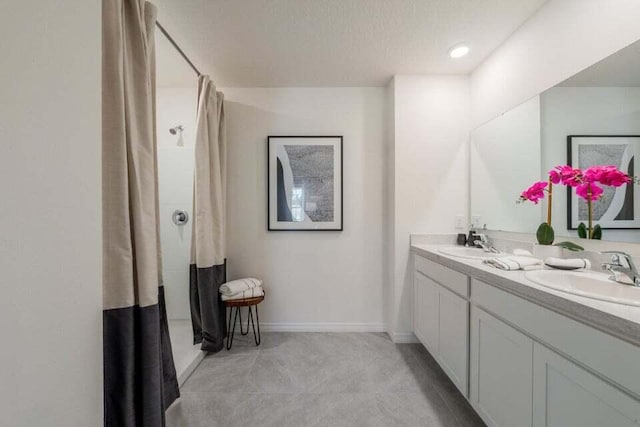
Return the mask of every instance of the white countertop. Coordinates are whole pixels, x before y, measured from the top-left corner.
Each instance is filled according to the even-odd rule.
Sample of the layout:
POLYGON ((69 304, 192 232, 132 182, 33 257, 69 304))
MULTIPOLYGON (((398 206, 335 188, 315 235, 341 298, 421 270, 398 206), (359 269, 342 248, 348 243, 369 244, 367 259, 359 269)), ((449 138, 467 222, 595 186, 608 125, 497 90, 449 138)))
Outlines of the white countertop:
POLYGON ((640 345, 640 307, 618 304, 575 295, 559 291, 534 283, 525 277, 525 271, 504 271, 484 264, 482 260, 469 259, 452 256, 442 253, 440 249, 454 246, 450 244, 425 244, 415 243, 410 246, 412 251, 426 258, 483 281, 518 296, 522 297, 542 306, 616 336, 636 345, 640 345))

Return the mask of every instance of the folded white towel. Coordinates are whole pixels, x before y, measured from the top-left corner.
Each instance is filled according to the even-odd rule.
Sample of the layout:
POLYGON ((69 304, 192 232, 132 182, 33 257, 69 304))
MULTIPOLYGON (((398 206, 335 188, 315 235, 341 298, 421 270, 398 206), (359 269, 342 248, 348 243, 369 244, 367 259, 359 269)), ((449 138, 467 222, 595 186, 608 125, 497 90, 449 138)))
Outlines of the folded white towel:
POLYGON ((219 288, 219 292, 227 296, 239 293, 253 288, 260 287, 263 285, 263 281, 255 278, 246 278, 230 281, 224 284, 219 288))
POLYGON ((591 264, 589 260, 584 258, 563 259, 559 258, 549 257, 545 259, 545 264, 550 267, 558 269, 591 269, 591 264))
POLYGON ((241 291, 237 293, 231 294, 230 295, 224 294, 221 295, 221 299, 224 301, 242 299, 252 298, 259 297, 264 295, 264 290, 262 286, 258 286, 247 290, 241 291))
POLYGON ((504 256, 506 257, 493 258, 483 261, 487 264, 502 270, 512 271, 510 270, 530 270, 542 268, 543 264, 543 261, 537 258, 526 256, 504 256))

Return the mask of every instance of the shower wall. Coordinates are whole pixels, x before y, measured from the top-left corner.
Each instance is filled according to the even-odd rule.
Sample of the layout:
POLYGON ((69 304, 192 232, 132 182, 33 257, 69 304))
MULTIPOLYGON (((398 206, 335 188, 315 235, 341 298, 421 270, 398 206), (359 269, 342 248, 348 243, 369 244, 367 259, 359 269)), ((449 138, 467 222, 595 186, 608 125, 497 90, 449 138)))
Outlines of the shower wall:
POLYGON ((167 314, 169 319, 189 319, 189 272, 194 164, 195 121, 197 98, 197 89, 195 81, 193 88, 171 88, 161 87, 157 88, 157 123, 159 176, 160 229, 167 314), (185 210, 189 215, 189 221, 180 227, 172 222, 172 213, 176 210, 185 210), (183 125, 182 140, 184 146, 177 146, 181 134, 172 135, 168 130, 179 125, 183 125))

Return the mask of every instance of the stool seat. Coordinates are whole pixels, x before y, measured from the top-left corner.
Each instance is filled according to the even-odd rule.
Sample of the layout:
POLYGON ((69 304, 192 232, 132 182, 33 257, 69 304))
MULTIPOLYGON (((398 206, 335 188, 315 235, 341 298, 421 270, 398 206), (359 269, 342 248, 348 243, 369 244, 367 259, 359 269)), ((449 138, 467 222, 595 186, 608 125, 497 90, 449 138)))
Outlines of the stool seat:
POLYGON ((224 301, 225 306, 228 307, 243 307, 247 306, 256 305, 263 301, 265 297, 262 294, 262 296, 250 298, 233 300, 228 300, 224 301))

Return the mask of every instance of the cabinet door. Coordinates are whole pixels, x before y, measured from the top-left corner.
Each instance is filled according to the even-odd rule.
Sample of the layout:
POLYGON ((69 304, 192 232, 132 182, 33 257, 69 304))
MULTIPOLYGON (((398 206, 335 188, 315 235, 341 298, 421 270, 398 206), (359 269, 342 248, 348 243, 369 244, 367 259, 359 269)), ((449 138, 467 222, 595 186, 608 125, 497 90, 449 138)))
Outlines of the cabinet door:
POLYGON ((415 296, 414 315, 414 332, 418 338, 434 357, 437 357, 438 351, 438 285, 433 281, 422 274, 416 271, 414 279, 415 296))
POLYGON ((468 396, 468 353, 469 331, 469 303, 464 299, 443 287, 439 287, 439 347, 438 360, 447 374, 464 396, 468 396))
POLYGON ((530 338, 480 309, 472 305, 471 314, 471 342, 470 357, 471 361, 470 384, 470 401, 478 413, 489 426, 514 427, 524 426, 529 427, 532 423, 532 372, 533 342, 530 338))
POLYGON ((554 352, 536 342, 534 350, 533 427, 625 427, 638 426, 640 422, 640 403, 608 383, 554 352))

